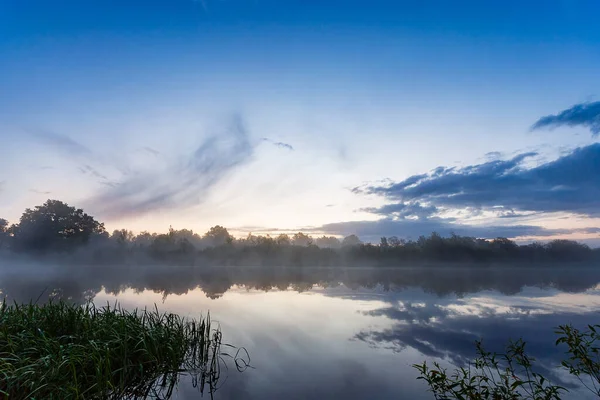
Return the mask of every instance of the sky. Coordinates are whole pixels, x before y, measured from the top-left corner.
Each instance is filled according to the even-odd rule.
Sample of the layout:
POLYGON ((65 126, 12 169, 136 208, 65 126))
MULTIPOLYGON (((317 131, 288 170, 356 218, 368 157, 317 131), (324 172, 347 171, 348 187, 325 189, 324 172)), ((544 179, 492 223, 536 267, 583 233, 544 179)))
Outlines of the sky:
POLYGON ((356 234, 368 240, 394 235, 413 239, 433 231, 492 238, 500 235, 521 240, 571 238, 600 245, 600 31, 597 26, 600 4, 596 0, 504 1, 394 1, 170 0, 166 1, 56 0, 2 0, 0 12, 0 216, 16 223, 24 209, 54 198, 84 209, 111 229, 166 231, 170 226, 203 232, 217 223, 238 234, 295 231, 332 235, 356 234))

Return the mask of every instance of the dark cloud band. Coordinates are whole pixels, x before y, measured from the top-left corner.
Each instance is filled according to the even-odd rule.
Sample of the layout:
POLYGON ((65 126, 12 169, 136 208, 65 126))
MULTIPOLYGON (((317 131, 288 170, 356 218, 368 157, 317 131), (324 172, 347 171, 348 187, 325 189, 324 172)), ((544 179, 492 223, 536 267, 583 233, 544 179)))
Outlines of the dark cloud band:
POLYGON ((541 118, 532 126, 531 130, 536 130, 544 128, 554 128, 564 126, 574 127, 581 126, 590 129, 593 136, 598 136, 600 133, 600 101, 596 102, 590 102, 578 104, 557 114, 545 116, 541 118))

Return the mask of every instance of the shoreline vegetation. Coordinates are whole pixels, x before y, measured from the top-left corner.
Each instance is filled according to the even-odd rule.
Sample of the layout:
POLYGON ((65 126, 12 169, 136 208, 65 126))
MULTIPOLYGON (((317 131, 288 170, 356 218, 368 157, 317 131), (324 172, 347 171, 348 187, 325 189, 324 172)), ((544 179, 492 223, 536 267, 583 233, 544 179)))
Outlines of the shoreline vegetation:
MULTIPOLYGON (((514 292, 526 284, 541 284, 534 266, 543 266, 552 277, 541 283, 571 289, 588 287, 598 280, 588 279, 600 262, 600 251, 568 239, 520 245, 506 238, 484 239, 454 235, 443 237, 436 233, 408 241, 393 237, 382 237, 378 244, 364 243, 356 236, 314 238, 300 232, 293 235, 232 237, 225 227, 215 226, 203 235, 187 230, 170 229, 167 234, 134 233, 119 229, 109 234, 102 224, 84 212, 59 201, 49 200, 42 205, 25 211, 16 225, 0 219, 0 256, 9 266, 0 273, 3 278, 2 296, 46 291, 35 279, 25 280, 25 286, 10 285, 11 280, 43 266, 51 277, 69 289, 58 298, 69 298, 72 304, 63 301, 9 306, 4 302, 0 308, 0 394, 8 398, 46 398, 50 399, 170 397, 182 375, 190 375, 202 393, 207 385, 211 398, 218 385, 223 356, 220 330, 211 328, 210 317, 195 322, 176 315, 144 310, 127 311, 117 307, 97 308, 84 297, 100 290, 119 292, 123 286, 160 291, 166 296, 200 287, 211 297, 218 297, 235 284, 264 290, 279 289, 311 290, 312 286, 344 283, 349 287, 383 285, 385 289, 423 284, 425 277, 432 281, 424 290, 440 293, 461 293, 498 285, 501 291, 514 292), (515 283, 496 271, 519 269, 520 282, 515 283), (566 264, 579 267, 577 278, 561 269, 566 264), (461 273, 451 270, 453 266, 465 267, 461 273), (370 271, 360 267, 379 267, 370 271), (170 277, 166 287, 164 276, 170 277)), ((510 342, 504 354, 486 352, 479 341, 476 345, 478 357, 466 367, 459 367, 451 375, 437 363, 414 365, 437 399, 560 399, 566 389, 552 384, 535 372, 534 360, 526 355, 524 341, 510 342)), ((600 397, 600 349, 595 324, 582 331, 567 325, 559 327, 557 344, 568 345, 567 358, 562 364, 565 370, 600 397)), ((239 372, 249 366, 249 355, 244 351, 231 356, 239 372)))
MULTIPOLYGON (((418 380, 424 380, 436 400, 560 400, 570 391, 565 387, 554 384, 538 372, 535 360, 526 353, 526 342, 520 340, 508 342, 505 352, 499 353, 486 351, 481 341, 475 342, 477 357, 465 366, 458 367, 451 374, 437 362, 412 365, 419 373, 418 380)), ((557 337, 555 345, 566 346, 565 353, 566 358, 562 360, 558 368, 570 376, 577 387, 589 391, 595 398, 600 398, 600 348, 597 342, 600 341, 600 325, 589 325, 583 329, 577 329, 570 325, 561 325, 554 330, 557 337)))
POLYGON ((406 240, 395 237, 382 237, 378 244, 364 243, 354 234, 341 239, 331 236, 314 238, 301 232, 292 235, 264 236, 250 234, 244 239, 234 238, 223 226, 214 226, 202 236, 188 229, 176 230, 172 228, 165 234, 142 232, 136 235, 127 230, 116 230, 109 234, 102 224, 83 211, 56 200, 49 200, 42 205, 25 211, 17 224, 9 225, 6 220, 0 219, 0 250, 7 255, 24 255, 35 258, 60 258, 86 264, 143 263, 156 263, 176 265, 235 266, 321 266, 326 267, 349 266, 398 266, 447 263, 466 265, 536 264, 575 263, 588 265, 600 263, 600 248, 592 249, 586 245, 575 241, 559 239, 544 243, 518 244, 507 238, 484 239, 454 235, 443 237, 436 233, 413 240, 406 240))
MULTIPOLYGON (((98 308, 91 303, 81 305, 51 301, 44 304, 9 305, 4 301, 0 307, 0 397, 10 399, 119 399, 170 398, 181 377, 188 374, 201 394, 207 389, 211 398, 217 388, 225 355, 221 350, 223 345, 221 330, 212 326, 209 315, 198 320, 186 319, 176 314, 162 313, 156 309, 127 311, 117 305, 98 308)), ((233 356, 237 370, 242 371, 250 364, 247 352, 243 351, 233 356)))

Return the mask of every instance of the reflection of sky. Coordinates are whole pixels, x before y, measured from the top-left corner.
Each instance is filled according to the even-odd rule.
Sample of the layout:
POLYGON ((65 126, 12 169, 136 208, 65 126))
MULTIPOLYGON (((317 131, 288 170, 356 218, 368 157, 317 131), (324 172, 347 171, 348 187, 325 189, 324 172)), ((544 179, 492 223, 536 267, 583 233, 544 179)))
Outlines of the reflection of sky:
MULTIPOLYGON (((160 309, 195 318, 210 310, 212 318, 220 323, 226 342, 248 348, 255 369, 241 373, 231 372, 217 399, 339 398, 344 399, 431 399, 411 365, 422 361, 436 359, 447 365, 461 363, 475 355, 474 341, 482 337, 488 350, 500 350, 509 338, 525 338, 529 352, 540 360, 541 371, 555 380, 562 379, 554 368, 563 354, 554 344, 554 328, 560 324, 572 323, 579 326, 598 322, 600 306, 600 272, 595 268, 450 268, 210 268, 155 265, 79 266, 8 262, 0 259, 0 291, 9 301, 30 302, 54 292, 77 302, 91 296, 98 305, 117 300, 125 307, 151 307, 156 303, 160 309)), ((181 385, 180 398, 198 398, 189 385, 181 385)), ((576 393, 571 398, 585 398, 576 393)))
MULTIPOLYGON (((419 361, 422 357, 414 350, 400 356, 384 349, 374 349, 366 343, 350 340, 353 334, 366 327, 381 329, 392 326, 389 322, 366 317, 357 311, 368 311, 384 306, 384 302, 375 300, 356 302, 345 298, 325 297, 317 292, 299 293, 292 291, 261 292, 235 288, 216 300, 210 300, 197 289, 183 296, 169 296, 159 309, 196 317, 203 311, 210 310, 212 318, 220 323, 226 342, 246 347, 250 353, 252 364, 256 369, 239 374, 230 371, 228 381, 221 389, 219 398, 278 399, 283 397, 294 399, 321 398, 361 399, 371 397, 376 389, 377 398, 428 398, 424 387, 416 379, 409 365, 419 361)), ((149 292, 136 294, 129 290, 117 296, 124 307, 143 307, 154 303, 161 304, 162 295, 149 292)), ((96 297, 96 303, 113 302, 116 298, 103 292, 96 297)), ((191 388, 181 385, 180 398, 193 398, 191 388)))
MULTIPOLYGON (((329 289, 317 287, 307 292, 299 293, 292 290, 266 292, 235 286, 218 299, 211 300, 199 290, 193 290, 185 295, 172 295, 163 300, 161 293, 124 291, 116 297, 103 291, 96 296, 97 304, 118 299, 124 307, 139 307, 162 303, 161 309, 195 317, 207 309, 223 329, 225 341, 248 348, 255 369, 239 374, 232 371, 218 398, 232 398, 236 397, 269 399, 274 398, 368 398, 377 392, 377 398, 424 399, 429 397, 410 365, 425 359, 439 359, 444 364, 461 362, 474 356, 474 341, 482 337, 490 350, 500 350, 509 338, 525 338, 530 354, 539 359, 540 371, 563 384, 571 384, 564 375, 554 370, 562 353, 554 344, 553 328, 560 324, 571 323, 578 325, 597 322, 599 316, 600 292, 596 286, 579 293, 566 293, 550 288, 525 287, 515 296, 507 296, 491 289, 459 297, 451 295, 441 297, 416 289, 383 292, 380 288, 352 290, 342 285, 329 289)), ((192 395, 191 388, 183 386, 180 392, 181 399, 192 395)), ((585 398, 585 393, 572 392, 570 398, 585 398)))

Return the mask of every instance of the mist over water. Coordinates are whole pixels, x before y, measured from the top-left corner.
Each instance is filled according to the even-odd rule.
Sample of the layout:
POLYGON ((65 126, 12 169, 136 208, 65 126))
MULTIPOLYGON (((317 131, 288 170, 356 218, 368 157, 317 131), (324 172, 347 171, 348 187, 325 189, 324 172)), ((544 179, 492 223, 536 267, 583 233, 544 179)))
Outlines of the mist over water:
MULTIPOLYGON (((225 382, 216 394, 216 399, 336 398, 431 399, 411 364, 436 359, 446 366, 461 365, 475 355, 474 341, 481 338, 490 350, 501 350, 509 339, 525 338, 529 353, 538 360, 540 371, 557 383, 563 384, 572 390, 565 398, 586 398, 587 394, 575 388, 569 377, 557 370, 563 351, 554 345, 554 327, 568 323, 581 326, 598 322, 600 315, 600 271, 593 267, 567 265, 542 267, 463 267, 447 265, 394 268, 251 267, 178 266, 154 264, 85 265, 3 258, 0 262, 0 290, 8 302, 42 302, 59 297, 80 303, 91 300, 97 305, 118 302, 125 308, 153 307, 191 317, 209 314, 221 326, 225 342, 244 347, 249 351, 253 368, 241 373, 229 371, 225 382)), ((197 398, 198 391, 184 378, 178 388, 177 399, 197 398)))

